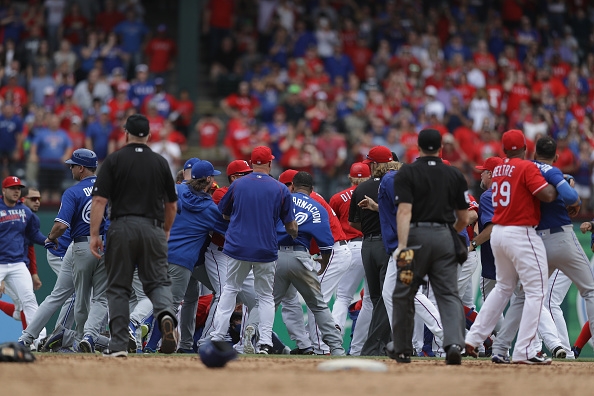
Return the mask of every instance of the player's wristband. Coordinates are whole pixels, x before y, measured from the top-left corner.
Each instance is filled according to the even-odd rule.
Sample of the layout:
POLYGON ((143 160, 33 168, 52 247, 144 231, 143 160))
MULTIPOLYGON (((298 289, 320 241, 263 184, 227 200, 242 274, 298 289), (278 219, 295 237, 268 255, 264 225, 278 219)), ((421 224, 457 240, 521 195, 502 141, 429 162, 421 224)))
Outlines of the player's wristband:
POLYGON ((568 174, 564 174, 564 178, 568 184, 571 180, 575 180, 573 176, 568 174))
POLYGON ((473 247, 475 249, 479 246, 475 240, 472 240, 470 243, 473 247))

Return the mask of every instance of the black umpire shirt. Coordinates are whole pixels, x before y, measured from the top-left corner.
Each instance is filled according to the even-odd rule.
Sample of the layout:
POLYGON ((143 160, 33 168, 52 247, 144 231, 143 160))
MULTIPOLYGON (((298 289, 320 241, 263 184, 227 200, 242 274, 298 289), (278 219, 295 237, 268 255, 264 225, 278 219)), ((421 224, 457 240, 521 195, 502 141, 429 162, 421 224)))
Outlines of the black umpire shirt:
POLYGON ((378 194, 381 178, 370 178, 357 186, 352 195, 349 210, 349 222, 356 223, 361 223, 361 230, 364 236, 365 237, 379 235, 382 233, 381 232, 379 212, 360 208, 357 204, 367 196, 374 200, 376 203, 378 200, 378 194))
POLYGON ((177 195, 173 178, 167 161, 160 155, 155 153, 145 144, 133 143, 125 146, 107 157, 102 164, 92 194, 109 199, 110 203, 110 219, 113 220, 123 216, 139 216, 164 222, 165 218, 164 207, 165 202, 177 202, 177 195))
POLYGON ((457 168, 443 164, 442 160, 438 157, 419 157, 413 164, 404 165, 396 175, 394 181, 395 204, 404 203, 412 204, 411 224, 418 222, 429 222, 453 224, 456 220, 454 210, 468 209, 468 189, 466 180, 461 172, 457 168))

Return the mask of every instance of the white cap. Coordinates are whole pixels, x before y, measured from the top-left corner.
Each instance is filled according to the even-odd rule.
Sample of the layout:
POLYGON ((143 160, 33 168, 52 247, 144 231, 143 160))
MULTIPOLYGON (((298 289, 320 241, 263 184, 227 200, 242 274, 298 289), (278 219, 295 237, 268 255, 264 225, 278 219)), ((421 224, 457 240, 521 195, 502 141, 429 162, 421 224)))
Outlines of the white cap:
POLYGON ((434 86, 430 85, 425 88, 425 94, 431 96, 436 96, 438 92, 437 88, 434 86))

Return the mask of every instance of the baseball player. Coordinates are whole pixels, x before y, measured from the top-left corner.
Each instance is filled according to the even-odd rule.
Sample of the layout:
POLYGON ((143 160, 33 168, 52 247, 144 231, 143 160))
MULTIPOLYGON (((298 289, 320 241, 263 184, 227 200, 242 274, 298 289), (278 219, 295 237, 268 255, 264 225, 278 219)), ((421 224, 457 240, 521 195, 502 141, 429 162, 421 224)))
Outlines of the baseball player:
POLYGON ((536 333, 547 284, 547 264, 546 253, 542 239, 538 237, 534 228, 540 221, 540 201, 551 202, 556 198, 556 189, 547 183, 535 164, 525 160, 526 142, 523 133, 519 130, 509 130, 503 134, 502 141, 504 151, 507 156, 502 165, 498 165, 493 171, 492 198, 494 208, 493 227, 491 238, 491 244, 497 268, 497 284, 485 302, 474 324, 466 336, 466 351, 468 355, 477 357, 475 348, 490 335, 515 289, 519 277, 526 295, 517 341, 513 356, 513 362, 521 364, 550 364, 551 360, 536 355, 540 348, 536 341, 536 333))
POLYGON ((335 242, 329 226, 328 212, 310 196, 313 189, 313 177, 306 172, 298 172, 293 179, 293 188, 292 199, 295 210, 295 218, 300 228, 297 237, 293 239, 280 224, 277 228, 279 257, 274 282, 274 298, 276 308, 281 303, 291 285, 300 293, 313 314, 320 333, 320 337, 329 348, 329 354, 340 356, 345 354, 342 344, 340 332, 335 326, 334 320, 321 292, 320 276, 325 272, 330 261, 335 242), (312 238, 316 240, 321 253, 320 269, 316 271, 317 266, 311 258, 308 249, 312 238))
POLYGON ((26 318, 33 318, 38 306, 34 293, 31 275, 25 263, 25 242, 26 238, 37 244, 44 245, 43 235, 36 230, 32 211, 20 201, 21 190, 24 186, 18 177, 10 176, 2 181, 2 200, 0 200, 0 282, 4 281, 7 287, 13 291, 21 305, 26 318))
MULTIPOLYGON (((228 263, 229 257, 224 254, 223 251, 225 240, 225 233, 214 232, 210 243, 205 252, 205 262, 206 270, 212 286, 214 295, 209 313, 205 323, 204 330, 198 344, 200 346, 210 339, 210 334, 213 330, 213 320, 227 275, 228 263)), ((234 160, 227 166, 226 173, 230 184, 253 171, 245 160, 234 160)), ((254 277, 247 277, 243 284, 241 292, 238 294, 239 300, 248 305, 250 310, 255 305, 250 303, 255 299, 251 298, 245 294, 253 295, 253 283, 249 285, 249 279, 254 277)), ((212 199, 217 205, 228 191, 229 187, 222 187, 215 190, 212 199)), ((242 336, 247 322, 245 316, 242 321, 242 336)))
MULTIPOLYGON (((594 280, 588 260, 575 235, 569 213, 576 215, 579 211, 581 202, 577 193, 564 178, 560 170, 552 165, 557 157, 556 150, 557 146, 555 141, 548 136, 537 140, 535 162, 547 182, 555 187, 559 197, 550 203, 541 203, 541 219, 536 231, 543 241, 545 246, 550 275, 557 269, 561 270, 574 282, 585 301, 588 315, 594 315, 594 280)), ((539 330, 548 348, 556 358, 565 358, 569 349, 569 339, 562 340, 558 335, 558 328, 561 324, 553 323, 551 313, 543 307, 539 330)), ((508 349, 515 334, 519 320, 520 310, 516 305, 520 305, 524 297, 522 293, 507 311, 504 328, 508 331, 502 336, 503 330, 499 333, 494 345, 494 352, 501 354, 508 349)), ((554 283, 557 278, 552 278, 554 283)), ((568 334, 565 327, 564 333, 568 334)), ((563 300, 564 295, 559 298, 563 300)))
POLYGON ((278 246, 276 232, 276 223, 280 220, 285 226, 290 236, 297 237, 297 225, 290 193, 286 186, 270 177, 271 162, 275 158, 268 147, 261 146, 254 148, 251 156, 253 172, 232 183, 228 191, 219 203, 219 209, 225 219, 230 219, 223 252, 230 257, 226 282, 213 320, 215 330, 211 333, 212 341, 223 341, 229 326, 229 319, 235 307, 236 297, 246 276, 253 269, 255 279, 254 285, 258 300, 260 320, 259 330, 260 334, 259 345, 260 353, 267 354, 272 351, 272 326, 274 319, 274 299, 272 293, 276 263, 278 256, 278 246))
MULTIPOLYGON (((349 174, 350 187, 337 193, 331 198, 329 203, 339 220, 348 242, 348 246, 351 252, 351 262, 344 275, 339 282, 336 293, 336 299, 332 311, 335 322, 343 330, 349 307, 353 301, 353 297, 361 285, 361 281, 364 281, 364 289, 367 290, 365 275, 361 254, 363 235, 361 231, 354 228, 350 225, 348 220, 350 203, 353 192, 360 183, 369 179, 371 175, 369 166, 360 162, 352 164, 349 174)), ((357 319, 357 325, 353 333, 349 354, 355 356, 359 356, 367 336, 373 308, 369 293, 365 292, 363 296, 362 306, 357 319)))
MULTIPOLYGON (((92 199, 91 194, 96 178, 95 172, 98 165, 98 158, 93 151, 86 149, 76 149, 65 163, 70 165, 73 179, 80 182, 65 191, 62 197, 61 206, 45 244, 52 244, 57 245, 59 237, 64 233, 67 228, 71 228, 73 262, 72 271, 75 292, 78 297, 75 301, 76 341, 79 341, 79 348, 80 352, 95 353, 95 342, 99 338, 102 325, 107 314, 107 300, 105 294, 107 280, 104 262, 103 258, 98 259, 93 256, 89 248, 89 241, 90 231, 89 227, 91 206, 92 199)), ((100 232, 103 237, 108 226, 104 220, 100 227, 100 232)), ((103 218, 107 219, 107 209, 103 218)))

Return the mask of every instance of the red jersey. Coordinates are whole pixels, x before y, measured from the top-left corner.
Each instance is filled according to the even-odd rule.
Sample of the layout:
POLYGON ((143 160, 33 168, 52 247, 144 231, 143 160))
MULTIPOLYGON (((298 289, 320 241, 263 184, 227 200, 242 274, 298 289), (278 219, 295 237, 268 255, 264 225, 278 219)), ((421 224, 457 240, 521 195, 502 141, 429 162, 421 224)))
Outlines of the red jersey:
POLYGON ((321 195, 314 191, 309 196, 319 203, 326 209, 328 213, 331 231, 335 242, 343 240, 347 240, 346 239, 345 233, 344 233, 339 219, 334 211, 321 195))
POLYGON ((503 97, 503 88, 498 84, 494 84, 492 85, 487 85, 486 87, 487 95, 489 103, 496 111, 496 113, 499 113, 501 109, 501 104, 503 97))
POLYGON ((177 103, 176 110, 180 115, 180 119, 179 123, 184 126, 189 126, 194 112, 194 102, 190 100, 178 100, 177 103))
POLYGON ((115 27, 117 25, 125 19, 125 15, 116 10, 110 12, 106 11, 102 12, 98 14, 95 20, 95 25, 103 31, 107 33, 112 31, 115 27))
POLYGON ((255 109, 259 106, 259 102, 257 99, 250 96, 241 96, 237 94, 233 93, 225 99, 226 104, 233 109, 238 111, 245 115, 252 117, 254 116, 255 109))
POLYGON ((331 197, 329 204, 336 214, 340 223, 347 240, 363 236, 362 232, 350 226, 348 219, 350 204, 353 192, 356 186, 352 186, 337 193, 331 197))
POLYGON ((218 205, 221 200, 224 196, 228 190, 229 187, 227 186, 223 186, 225 187, 221 187, 215 190, 212 196, 213 202, 218 205))
POLYGON ((493 224, 511 226, 537 226, 540 221, 540 202, 534 195, 549 185, 534 162, 516 158, 506 158, 503 164, 496 167, 493 172, 492 194, 492 200, 494 211, 493 224))
POLYGON ((531 92, 530 90, 526 85, 514 84, 509 94, 506 112, 508 116, 515 110, 519 109, 521 101, 530 102, 531 92))
POLYGON ((109 100, 107 104, 110 110, 110 118, 113 123, 119 116, 123 117, 127 110, 134 107, 133 103, 127 99, 123 102, 118 100, 114 98, 109 100))
POLYGON ((28 99, 27 92, 23 87, 19 86, 15 86, 11 87, 9 86, 5 86, 0 89, 0 96, 3 100, 7 100, 7 96, 13 96, 11 101, 14 107, 17 114, 21 114, 22 110, 22 107, 27 105, 28 99))
POLYGON ((218 124, 214 122, 204 122, 200 124, 198 132, 200 137, 200 146, 203 148, 208 148, 215 147, 217 143, 219 132, 220 134, 220 129, 218 124))
POLYGON ((146 47, 145 52, 149 60, 148 65, 150 71, 154 73, 163 73, 167 71, 169 67, 170 60, 176 56, 177 52, 176 44, 172 39, 161 37, 155 37, 148 42, 146 47))

